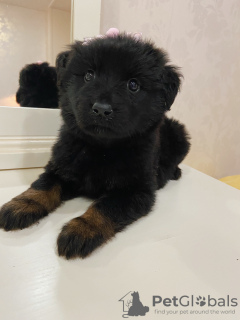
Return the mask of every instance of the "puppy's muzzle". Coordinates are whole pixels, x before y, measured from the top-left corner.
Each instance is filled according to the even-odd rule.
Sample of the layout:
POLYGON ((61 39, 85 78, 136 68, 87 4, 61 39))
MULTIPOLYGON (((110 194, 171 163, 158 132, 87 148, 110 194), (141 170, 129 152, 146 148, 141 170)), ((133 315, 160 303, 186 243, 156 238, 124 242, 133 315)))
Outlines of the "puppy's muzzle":
POLYGON ((103 117, 108 118, 113 112, 111 105, 104 103, 97 102, 95 103, 94 104, 92 108, 93 113, 98 116, 102 116, 103 117))

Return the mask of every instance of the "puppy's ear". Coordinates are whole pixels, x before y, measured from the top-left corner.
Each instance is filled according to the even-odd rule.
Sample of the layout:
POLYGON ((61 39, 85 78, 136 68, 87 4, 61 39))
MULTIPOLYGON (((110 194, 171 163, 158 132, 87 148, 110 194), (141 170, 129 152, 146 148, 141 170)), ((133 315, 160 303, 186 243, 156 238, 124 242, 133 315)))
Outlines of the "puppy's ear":
POLYGON ((70 58, 71 50, 67 51, 66 51, 59 53, 56 59, 56 63, 57 81, 57 85, 59 88, 60 90, 62 87, 62 82, 66 67, 68 62, 69 62, 70 58))
POLYGON ((180 89, 181 79, 182 76, 178 70, 178 68, 174 66, 165 66, 163 71, 162 78, 163 89, 164 89, 165 106, 167 110, 170 110, 171 105, 172 105, 179 90, 180 89))
POLYGON ((59 53, 56 59, 56 67, 57 69, 61 68, 65 68, 68 61, 69 55, 71 51, 69 50, 67 51, 66 51, 59 53))

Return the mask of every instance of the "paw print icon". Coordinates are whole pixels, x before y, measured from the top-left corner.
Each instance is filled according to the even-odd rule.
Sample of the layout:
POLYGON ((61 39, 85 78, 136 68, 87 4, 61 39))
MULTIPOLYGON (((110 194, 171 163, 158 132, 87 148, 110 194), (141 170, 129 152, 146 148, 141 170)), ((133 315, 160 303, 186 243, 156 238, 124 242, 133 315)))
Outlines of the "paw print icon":
POLYGON ((206 304, 206 300, 205 297, 202 297, 200 296, 196 298, 197 302, 196 300, 196 304, 202 307, 206 304))

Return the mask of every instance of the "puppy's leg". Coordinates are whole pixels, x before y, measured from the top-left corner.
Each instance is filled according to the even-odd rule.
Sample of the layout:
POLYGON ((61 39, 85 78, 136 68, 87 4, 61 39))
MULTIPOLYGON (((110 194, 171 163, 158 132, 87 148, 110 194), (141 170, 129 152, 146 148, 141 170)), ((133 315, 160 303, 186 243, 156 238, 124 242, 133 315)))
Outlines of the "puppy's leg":
POLYGON ((190 147, 190 138, 186 130, 184 125, 173 119, 165 118, 164 123, 160 130, 160 142, 161 140, 160 151, 159 163, 158 172, 158 188, 162 188, 166 184, 168 180, 178 180, 181 176, 181 170, 178 166, 182 161, 185 157, 189 151, 190 147))
POLYGON ((134 221, 145 215, 150 211, 154 201, 154 192, 150 191, 142 192, 128 192, 119 190, 119 193, 115 192, 107 195, 99 199, 89 207, 85 214, 72 220, 64 226, 57 240, 58 248, 58 252, 60 256, 64 256, 68 259, 79 257, 84 258, 90 254, 94 250, 108 241, 118 232, 122 230, 134 221))
POLYGON ((45 172, 32 184, 30 188, 21 194, 14 198, 3 206, 0 211, 0 227, 7 231, 21 229, 26 228, 35 223, 42 218, 48 215, 52 211, 56 209, 61 203, 62 199, 62 188, 60 182, 54 174, 45 172))

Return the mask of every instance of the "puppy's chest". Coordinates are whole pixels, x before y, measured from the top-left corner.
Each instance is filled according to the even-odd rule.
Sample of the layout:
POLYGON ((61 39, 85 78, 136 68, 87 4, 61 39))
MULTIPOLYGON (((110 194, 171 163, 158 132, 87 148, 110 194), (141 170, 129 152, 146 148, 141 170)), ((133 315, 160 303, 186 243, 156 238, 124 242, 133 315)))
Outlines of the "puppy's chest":
POLYGON ((129 153, 116 150, 101 150, 87 147, 83 147, 77 154, 75 153, 70 160, 67 167, 69 178, 79 183, 84 190, 88 192, 102 190, 109 190, 126 185, 137 177, 136 170, 136 165, 134 165, 134 157, 129 155, 129 153))

